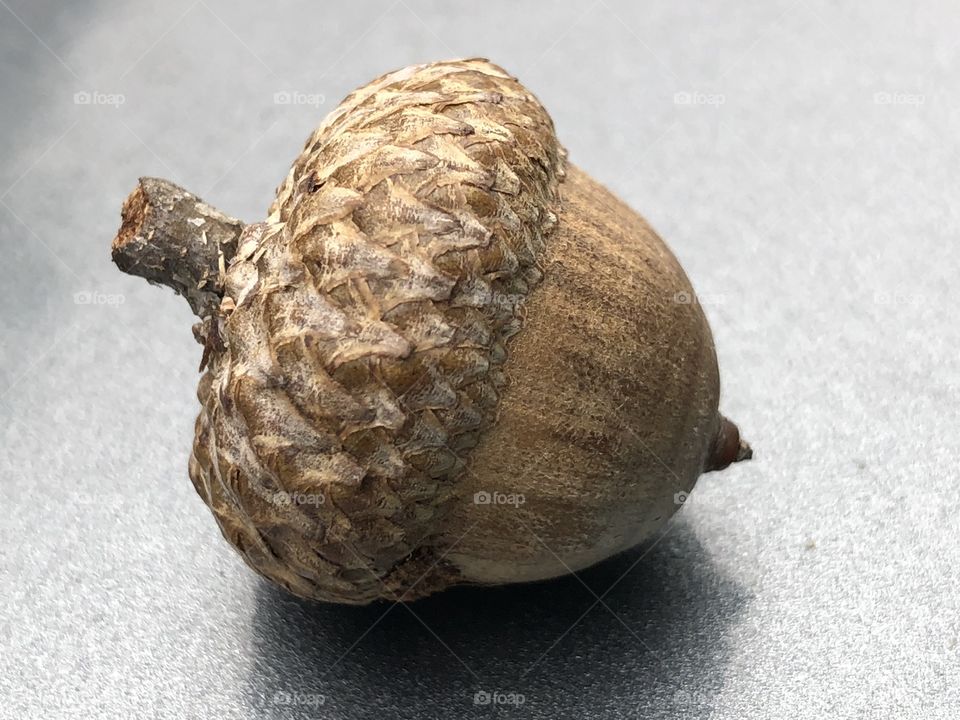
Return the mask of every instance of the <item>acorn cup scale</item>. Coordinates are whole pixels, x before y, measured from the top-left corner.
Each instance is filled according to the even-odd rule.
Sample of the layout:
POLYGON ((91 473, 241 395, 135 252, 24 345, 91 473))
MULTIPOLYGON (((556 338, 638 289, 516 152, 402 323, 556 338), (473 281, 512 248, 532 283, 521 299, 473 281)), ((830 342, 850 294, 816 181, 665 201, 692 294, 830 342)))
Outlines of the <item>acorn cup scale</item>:
POLYGON ((176 289, 200 318, 193 331, 203 348, 199 418, 188 473, 226 538, 255 570, 293 593, 316 600, 361 604, 378 599, 412 600, 457 584, 498 584, 546 579, 587 567, 650 537, 678 509, 677 495, 690 491, 699 475, 751 456, 735 426, 718 413, 719 381, 712 335, 685 274, 666 246, 641 217, 568 161, 545 110, 519 82, 491 62, 475 59, 409 67, 379 78, 348 96, 313 133, 282 184, 265 222, 243 224, 168 181, 144 177, 125 203, 112 257, 121 270, 176 289))

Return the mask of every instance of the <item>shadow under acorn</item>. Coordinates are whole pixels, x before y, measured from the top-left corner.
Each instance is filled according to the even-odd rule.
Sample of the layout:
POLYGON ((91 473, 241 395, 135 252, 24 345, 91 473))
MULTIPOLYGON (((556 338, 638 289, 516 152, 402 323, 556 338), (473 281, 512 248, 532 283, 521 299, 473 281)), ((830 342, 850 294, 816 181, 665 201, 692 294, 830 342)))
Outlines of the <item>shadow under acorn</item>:
POLYGON ((252 631, 254 654, 248 691, 248 705, 265 718, 457 718, 501 716, 677 718, 709 716, 714 695, 721 688, 728 654, 727 629, 740 615, 751 594, 722 573, 682 517, 676 517, 660 542, 629 551, 578 574, 544 582, 493 588, 458 588, 403 606, 384 602, 361 608, 304 602, 263 581, 258 584, 252 631))

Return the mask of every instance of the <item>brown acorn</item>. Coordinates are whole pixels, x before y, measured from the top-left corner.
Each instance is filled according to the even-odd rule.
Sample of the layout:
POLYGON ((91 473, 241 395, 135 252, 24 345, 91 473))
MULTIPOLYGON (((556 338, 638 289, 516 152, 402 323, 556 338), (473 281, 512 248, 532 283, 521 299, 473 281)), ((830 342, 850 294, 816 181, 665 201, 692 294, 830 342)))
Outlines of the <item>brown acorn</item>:
POLYGON ((312 134, 277 193, 266 221, 244 226, 168 181, 144 178, 125 203, 112 257, 122 270, 177 289, 201 320, 193 329, 204 349, 190 477, 229 541, 256 571, 295 594, 317 600, 361 604, 380 598, 411 600, 457 584, 496 584, 546 579, 584 568, 647 539, 668 520, 700 474, 751 456, 734 425, 718 414, 719 381, 712 335, 688 280, 673 255, 641 217, 567 160, 549 117, 536 98, 508 73, 483 59, 412 66, 378 78, 347 97, 312 134))

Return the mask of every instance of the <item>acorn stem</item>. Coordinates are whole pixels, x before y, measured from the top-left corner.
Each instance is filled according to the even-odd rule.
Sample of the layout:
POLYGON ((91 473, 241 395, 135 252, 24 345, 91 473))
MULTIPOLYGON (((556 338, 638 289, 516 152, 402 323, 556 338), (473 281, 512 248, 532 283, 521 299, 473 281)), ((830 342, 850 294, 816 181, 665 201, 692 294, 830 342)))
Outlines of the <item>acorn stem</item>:
POLYGON ((112 259, 121 271, 170 287, 186 298, 193 312, 200 318, 211 316, 222 300, 222 283, 221 272, 235 254, 244 223, 221 212, 172 182, 157 178, 140 178, 137 186, 123 203, 121 227, 112 243, 112 259))
POLYGON ((753 455, 752 449, 748 443, 741 438, 738 427, 724 416, 720 414, 720 425, 709 456, 704 468, 705 472, 724 469, 731 464, 751 459, 753 455))

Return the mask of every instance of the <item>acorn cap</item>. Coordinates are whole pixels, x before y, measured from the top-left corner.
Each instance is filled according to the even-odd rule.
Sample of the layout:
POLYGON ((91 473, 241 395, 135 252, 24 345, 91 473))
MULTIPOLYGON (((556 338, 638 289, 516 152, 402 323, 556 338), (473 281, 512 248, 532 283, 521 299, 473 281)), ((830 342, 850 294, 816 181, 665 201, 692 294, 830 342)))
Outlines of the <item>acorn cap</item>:
POLYGON ((212 354, 190 469, 195 485, 214 512, 225 535, 257 570, 300 595, 358 602, 402 591, 439 560, 429 540, 456 491, 469 451, 495 420, 509 338, 522 328, 524 298, 542 277, 537 263, 556 218, 563 154, 546 111, 515 79, 487 61, 473 60, 410 68, 381 77, 348 97, 311 136, 278 192, 267 223, 247 226, 225 276, 219 320, 223 351, 212 354))

